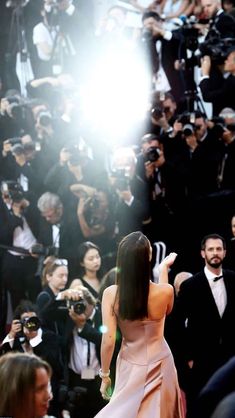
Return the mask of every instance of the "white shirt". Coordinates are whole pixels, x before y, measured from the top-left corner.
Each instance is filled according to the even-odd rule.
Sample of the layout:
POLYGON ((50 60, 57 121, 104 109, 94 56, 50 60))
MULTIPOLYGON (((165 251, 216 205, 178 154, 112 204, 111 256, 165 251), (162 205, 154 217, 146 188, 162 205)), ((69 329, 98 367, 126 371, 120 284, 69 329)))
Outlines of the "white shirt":
MULTIPOLYGON (((213 295, 216 304, 221 318, 223 314, 227 303, 227 295, 225 286, 224 281, 224 279, 222 278, 215 282, 214 278, 218 276, 214 274, 209 271, 205 265, 204 272, 206 276, 213 295)), ((219 275, 222 275, 222 269, 220 273, 219 275)))
MULTIPOLYGON (((84 339, 84 338, 80 337, 77 328, 74 328, 73 333, 73 341, 74 343, 70 351, 70 356, 69 367, 77 374, 82 374, 82 370, 86 369, 88 366, 88 344, 90 347, 90 358, 89 367, 94 370, 96 376, 98 374, 100 367, 96 354, 95 344, 84 339)), ((95 308, 90 318, 91 320, 95 313, 95 308)))
MULTIPOLYGON (((26 219, 22 216, 23 225, 23 229, 19 226, 15 228, 13 235, 13 246, 15 246, 23 248, 27 250, 30 250, 33 245, 36 244, 36 239, 33 234, 27 223, 26 219)), ((18 253, 13 251, 9 251, 11 254, 16 255, 22 255, 18 253)))
POLYGON ((38 56, 41 60, 45 61, 49 61, 50 60, 50 56, 44 53, 44 52, 40 47, 39 43, 47 43, 52 49, 55 37, 55 31, 50 32, 46 25, 42 22, 39 22, 33 29, 33 42, 35 46, 36 44, 38 56))

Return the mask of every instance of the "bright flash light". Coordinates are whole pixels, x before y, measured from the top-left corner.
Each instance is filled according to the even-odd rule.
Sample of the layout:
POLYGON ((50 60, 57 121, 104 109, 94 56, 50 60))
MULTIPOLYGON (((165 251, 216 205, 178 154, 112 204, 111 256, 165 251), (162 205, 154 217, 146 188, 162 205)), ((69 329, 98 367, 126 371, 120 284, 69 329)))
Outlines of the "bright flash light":
POLYGON ((107 326, 103 325, 102 324, 99 328, 101 333, 103 333, 101 334, 107 333, 108 329, 107 326))
POLYGON ((90 121, 95 128, 105 134, 108 140, 117 141, 121 137, 129 133, 140 121, 144 119, 149 100, 150 82, 150 73, 146 61, 138 49, 126 42, 125 44, 121 43, 103 51, 96 64, 93 68, 86 86, 84 86, 82 93, 83 118, 88 122, 90 121))

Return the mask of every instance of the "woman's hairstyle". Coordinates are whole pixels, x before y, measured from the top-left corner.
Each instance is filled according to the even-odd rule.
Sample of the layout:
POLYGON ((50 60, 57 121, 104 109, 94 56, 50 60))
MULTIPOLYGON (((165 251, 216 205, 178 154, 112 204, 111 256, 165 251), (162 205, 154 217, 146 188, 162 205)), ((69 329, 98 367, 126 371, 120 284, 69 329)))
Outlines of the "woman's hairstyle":
POLYGON ((110 269, 103 277, 100 284, 100 288, 98 298, 99 301, 102 301, 102 298, 104 290, 108 287, 116 283, 117 268, 115 267, 114 267, 110 269))
POLYGON ((148 298, 150 278, 150 243, 144 234, 138 231, 130 234, 123 238, 118 247, 117 260, 117 280, 118 290, 117 294, 119 310, 119 316, 123 319, 135 320, 136 319, 142 319, 148 315, 148 298))
POLYGON ((42 285, 42 287, 44 287, 48 285, 47 278, 46 276, 48 275, 52 275, 56 269, 62 266, 63 266, 67 267, 68 263, 66 259, 60 259, 53 256, 49 256, 51 257, 48 257, 47 261, 43 269, 41 281, 42 285))
POLYGON ((22 353, 8 353, 0 357, 0 391, 1 395, 0 410, 0 416, 11 416, 17 418, 35 418, 35 397, 36 375, 36 370, 43 367, 51 378, 51 368, 48 363, 37 356, 32 354, 22 353))
POLYGON ((85 269, 82 265, 84 258, 86 254, 90 249, 94 249, 98 251, 98 252, 101 257, 101 252, 99 247, 95 244, 90 241, 86 241, 79 245, 78 252, 78 254, 79 268, 82 275, 86 274, 85 273, 85 269))

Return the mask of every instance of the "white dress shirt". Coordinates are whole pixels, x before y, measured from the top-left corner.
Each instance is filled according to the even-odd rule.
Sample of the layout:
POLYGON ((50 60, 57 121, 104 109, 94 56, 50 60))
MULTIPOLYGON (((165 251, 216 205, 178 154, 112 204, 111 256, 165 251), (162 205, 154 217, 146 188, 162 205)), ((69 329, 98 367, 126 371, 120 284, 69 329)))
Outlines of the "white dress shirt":
MULTIPOLYGON (((206 276, 213 295, 216 304, 221 318, 223 314, 227 303, 227 295, 223 277, 217 281, 214 281, 214 278, 218 276, 212 273, 205 266, 204 271, 206 276)), ((221 271, 219 275, 220 276, 221 275, 223 274, 221 269, 221 271)))

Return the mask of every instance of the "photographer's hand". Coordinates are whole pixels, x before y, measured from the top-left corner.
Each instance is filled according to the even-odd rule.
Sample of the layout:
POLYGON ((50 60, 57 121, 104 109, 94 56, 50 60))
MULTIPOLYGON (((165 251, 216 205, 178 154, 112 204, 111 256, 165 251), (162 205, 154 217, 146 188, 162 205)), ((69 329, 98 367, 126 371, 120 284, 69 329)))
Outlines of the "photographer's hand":
POLYGON ((69 309, 69 315, 75 324, 78 329, 81 330, 82 330, 87 320, 86 315, 84 313, 80 314, 75 313, 73 306, 69 309))
POLYGON ((20 217, 22 214, 23 210, 29 206, 29 201, 25 199, 23 199, 19 202, 13 202, 12 205, 12 210, 15 216, 16 216, 20 217))
POLYGON ((15 339, 17 333, 21 331, 22 327, 22 326, 19 320, 18 319, 14 319, 16 320, 13 320, 11 324, 11 328, 9 334, 8 333, 9 338, 14 339, 15 339))
POLYGON ((201 72, 203 77, 208 76, 210 75, 211 67, 211 60, 210 56, 206 55, 201 59, 201 72))
POLYGON ((83 294, 81 290, 71 289, 67 289, 61 292, 60 293, 60 299, 62 300, 66 300, 66 299, 70 300, 77 301, 82 297, 83 297, 83 294))
POLYGON ((131 205, 132 202, 134 198, 130 190, 131 189, 125 190, 121 190, 117 189, 117 193, 121 200, 122 199, 126 204, 131 205))
POLYGON ((10 142, 10 140, 5 140, 3 143, 3 145, 2 156, 5 157, 9 154, 10 150, 11 152, 12 144, 10 142))

